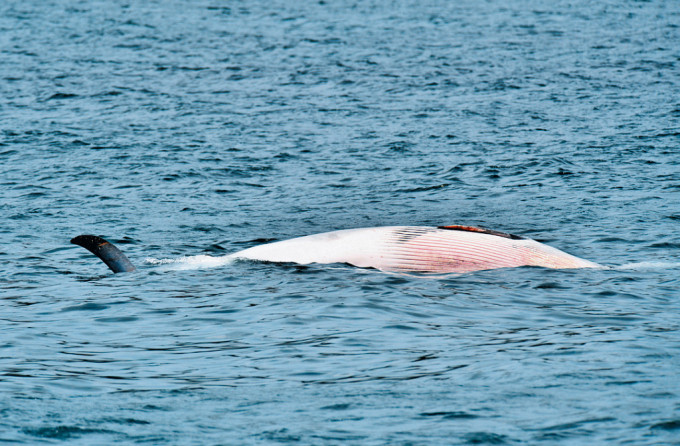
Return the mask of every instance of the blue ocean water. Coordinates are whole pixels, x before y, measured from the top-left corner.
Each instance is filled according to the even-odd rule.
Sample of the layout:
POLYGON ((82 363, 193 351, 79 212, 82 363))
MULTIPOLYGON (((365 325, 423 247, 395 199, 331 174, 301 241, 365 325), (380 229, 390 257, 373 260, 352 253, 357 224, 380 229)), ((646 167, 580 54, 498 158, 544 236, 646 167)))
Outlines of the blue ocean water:
POLYGON ((544 1, 347 1, 20 1, 0 3, 0 233, 0 441, 15 444, 447 444, 680 444, 680 3, 673 1, 548 2, 544 1), (251 262, 219 263, 198 256, 221 256, 262 242, 339 229, 386 225, 437 225, 473 224, 526 236, 611 267, 599 270, 506 269, 435 278, 384 273, 342 265, 281 265, 251 262), (134 273, 113 275, 100 261, 68 240, 81 233, 96 233, 116 242, 139 268, 134 273))

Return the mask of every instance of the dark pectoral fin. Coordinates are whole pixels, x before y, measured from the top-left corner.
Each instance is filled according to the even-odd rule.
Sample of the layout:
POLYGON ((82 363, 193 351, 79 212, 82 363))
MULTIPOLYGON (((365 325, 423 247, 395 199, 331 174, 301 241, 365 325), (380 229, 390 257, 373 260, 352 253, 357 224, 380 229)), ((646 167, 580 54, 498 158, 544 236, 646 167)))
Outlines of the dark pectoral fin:
POLYGON ((71 243, 81 246, 88 250, 98 257, 115 273, 135 271, 135 268, 125 255, 114 245, 100 237, 92 235, 79 235, 71 240, 71 243))

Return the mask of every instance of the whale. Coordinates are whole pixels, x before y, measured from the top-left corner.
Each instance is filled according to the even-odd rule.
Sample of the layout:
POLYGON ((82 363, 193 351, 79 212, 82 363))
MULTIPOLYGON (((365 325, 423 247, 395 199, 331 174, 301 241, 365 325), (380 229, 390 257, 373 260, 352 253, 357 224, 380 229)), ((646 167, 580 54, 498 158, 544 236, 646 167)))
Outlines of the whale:
MULTIPOLYGON (((421 273, 429 274, 462 273, 503 268, 530 266, 556 269, 597 268, 602 265, 572 255, 553 247, 528 238, 475 226, 449 225, 436 227, 420 226, 390 226, 348 229, 310 235, 258 245, 226 256, 232 259, 279 263, 312 264, 328 264, 341 263, 388 272, 421 273)), ((91 235, 81 235, 72 239, 72 243, 86 248, 106 263, 114 273, 134 271, 135 267, 116 246, 100 237, 91 235)))

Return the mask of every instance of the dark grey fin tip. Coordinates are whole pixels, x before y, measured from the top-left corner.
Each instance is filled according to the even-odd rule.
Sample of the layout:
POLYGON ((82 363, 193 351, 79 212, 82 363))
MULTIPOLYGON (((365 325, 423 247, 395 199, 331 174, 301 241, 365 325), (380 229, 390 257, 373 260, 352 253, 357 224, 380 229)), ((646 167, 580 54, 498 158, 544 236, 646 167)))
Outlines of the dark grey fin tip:
POLYGON ((128 259, 115 245, 100 237, 92 235, 80 235, 70 240, 70 242, 85 248, 101 259, 114 273, 127 272, 134 271, 136 268, 128 259))
POLYGON ((437 229, 454 230, 472 232, 474 232, 491 235, 502 237, 515 240, 524 240, 527 238, 516 235, 494 230, 472 226, 458 225, 450 225, 448 226, 438 226, 437 229))

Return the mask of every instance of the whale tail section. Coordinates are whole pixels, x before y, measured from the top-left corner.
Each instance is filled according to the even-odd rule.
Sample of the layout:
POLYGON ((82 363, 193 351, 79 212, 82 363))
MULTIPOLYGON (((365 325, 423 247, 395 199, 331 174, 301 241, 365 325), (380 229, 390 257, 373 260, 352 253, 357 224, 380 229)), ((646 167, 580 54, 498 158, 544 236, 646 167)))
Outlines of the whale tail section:
POLYGON ((99 258, 115 273, 130 272, 136 269, 126 256, 114 245, 101 237, 91 235, 80 235, 71 239, 71 243, 78 245, 90 251, 99 258))

